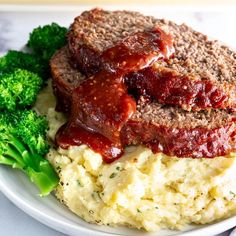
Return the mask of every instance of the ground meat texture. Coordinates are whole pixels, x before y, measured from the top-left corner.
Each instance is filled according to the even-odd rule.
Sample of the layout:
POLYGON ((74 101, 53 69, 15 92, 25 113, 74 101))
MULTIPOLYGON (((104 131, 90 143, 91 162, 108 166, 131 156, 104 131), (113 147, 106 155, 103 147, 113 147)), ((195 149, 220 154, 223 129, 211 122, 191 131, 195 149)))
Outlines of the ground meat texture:
POLYGON ((235 116, 224 111, 220 110, 215 111, 191 112, 184 111, 173 107, 164 106, 164 107, 157 103, 147 104, 141 100, 137 107, 137 111, 130 120, 126 123, 121 132, 121 139, 124 146, 142 144, 152 149, 154 153, 161 152, 171 156, 199 158, 213 158, 217 156, 225 155, 236 148, 236 131, 235 116))
POLYGON ((226 84, 224 88, 220 88, 216 85, 210 81, 206 80, 196 80, 190 76, 185 76, 178 73, 174 70, 169 69, 158 66, 155 65, 133 73, 128 74, 125 78, 125 81, 129 91, 136 97, 138 97, 142 95, 152 97, 159 101, 160 103, 164 104, 177 105, 181 107, 185 110, 201 110, 209 108, 213 108, 215 109, 224 107, 231 109, 234 107, 234 104, 229 104, 230 100, 224 91, 228 91, 227 95, 233 92, 231 87, 227 87, 226 84))
POLYGON ((67 45, 61 49, 57 51, 51 59, 50 61, 51 73, 53 78, 52 81, 53 90, 57 100, 56 110, 62 112, 68 113, 70 112, 71 104, 71 98, 72 92, 85 78, 85 76, 80 72, 76 69, 73 68, 70 63, 69 57, 70 57, 67 45))
POLYGON ((236 97, 235 93, 236 85, 236 54, 227 47, 215 41, 208 40, 207 36, 195 31, 184 24, 178 25, 170 21, 157 19, 134 12, 124 11, 106 11, 99 9, 93 10, 84 12, 80 16, 76 17, 74 22, 71 26, 68 35, 69 48, 72 54, 73 61, 84 74, 90 75, 95 73, 101 69, 103 62, 101 56, 103 52, 111 47, 128 35, 133 33, 158 27, 172 36, 175 50, 174 57, 163 61, 159 61, 155 65, 161 67, 163 72, 170 69, 179 74, 179 80, 183 79, 183 83, 187 81, 197 81, 192 87, 197 87, 198 97, 189 99, 189 93, 182 93, 177 101, 175 92, 168 94, 169 98, 164 100, 160 99, 158 101, 164 104, 167 103, 177 105, 187 110, 197 110, 214 108, 229 109, 236 109, 236 97), (194 98, 197 102, 192 102, 194 98))
MULTIPOLYGON (((167 154, 179 157, 196 157, 201 158, 210 157, 214 157, 218 155, 223 155, 235 150, 236 141, 235 136, 236 129, 234 121, 235 121, 236 115, 228 111, 222 110, 190 111, 185 111, 174 106, 165 105, 161 104, 154 100, 150 103, 147 103, 145 98, 141 96, 137 104, 135 112, 121 131, 121 140, 124 145, 134 145, 143 144, 148 146, 156 152, 162 151, 167 154), (205 147, 205 151, 203 151, 202 147, 205 147), (158 142, 162 143, 157 146, 158 142), (186 144, 186 148, 184 148, 184 144, 186 144), (210 155, 210 150, 212 151, 210 155)), ((67 48, 62 48, 51 61, 54 70, 62 72, 52 74, 59 77, 53 77, 53 80, 60 81, 60 80, 67 81, 68 77, 75 75, 75 70, 69 63, 69 56, 66 52, 67 48), (64 68, 65 64, 68 67, 64 68)), ((109 142, 105 152, 115 152, 120 154, 119 149, 109 142)), ((81 73, 77 72, 77 79, 78 85, 85 78, 81 73)), ((71 145, 79 145, 83 143, 76 143, 75 139, 72 138, 76 136, 73 134, 71 137, 71 145)), ((100 143, 95 139, 93 139, 99 147, 100 143)), ((60 143, 64 143, 62 139, 60 143)), ((69 147, 65 145, 64 148, 69 147)))
POLYGON ((136 111, 136 102, 128 93, 123 78, 126 73, 147 67, 155 61, 167 58, 172 55, 172 39, 162 31, 158 29, 153 30, 135 33, 129 36, 104 52, 102 56, 104 67, 101 71, 81 82, 79 86, 73 90, 71 101, 71 113, 69 119, 68 124, 64 126, 58 134, 56 139, 60 146, 65 146, 72 143, 84 143, 103 154, 104 161, 109 162, 118 158, 123 152, 123 148, 120 141, 120 131, 125 124, 136 111), (113 151, 115 147, 121 147, 118 153, 113 151), (93 141, 98 139, 98 143, 93 141), (72 132, 74 137, 71 137, 72 132))

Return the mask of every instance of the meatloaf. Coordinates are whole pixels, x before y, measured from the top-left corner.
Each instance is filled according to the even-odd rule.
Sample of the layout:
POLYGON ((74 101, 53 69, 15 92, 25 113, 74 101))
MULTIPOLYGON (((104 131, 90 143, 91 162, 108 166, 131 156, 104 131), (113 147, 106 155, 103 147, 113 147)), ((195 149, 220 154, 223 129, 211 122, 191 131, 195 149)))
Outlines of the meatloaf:
POLYGON ((61 111, 68 113, 70 111, 71 103, 71 97, 73 89, 75 89, 85 78, 85 76, 79 71, 71 66, 70 62, 68 59, 70 56, 69 51, 67 46, 66 46, 56 52, 51 59, 50 63, 52 78, 52 82, 53 90, 58 102, 57 103, 56 110, 61 111))
POLYGON ((195 88, 194 92, 183 93, 182 87, 175 85, 176 76, 168 76, 168 81, 159 85, 162 92, 162 98, 156 94, 152 94, 160 103, 167 104, 177 105, 186 110, 197 110, 213 108, 235 109, 236 105, 236 97, 235 93, 236 85, 236 54, 227 47, 222 45, 215 41, 208 40, 207 36, 193 30, 184 24, 178 25, 170 21, 157 19, 135 12, 125 11, 106 11, 99 9, 92 10, 83 12, 80 16, 76 17, 70 28, 68 35, 68 41, 69 47, 73 60, 73 64, 77 66, 86 75, 90 75, 99 71, 102 67, 103 60, 102 59, 104 52, 132 33, 159 27, 172 36, 175 50, 174 57, 167 60, 157 62, 155 67, 161 66, 163 74, 161 74, 154 69, 150 71, 154 77, 159 77, 163 80, 167 80, 166 76, 161 77, 171 70, 178 74, 178 79, 183 81, 179 83, 184 88, 190 89, 195 88), (166 82, 170 88, 168 95, 164 93, 168 91, 165 88, 166 82))
MULTIPOLYGON (((235 138, 236 132, 235 115, 225 110, 193 111, 189 112, 177 107, 167 105, 163 105, 154 100, 150 103, 146 103, 142 96, 138 101, 136 111, 124 126, 121 131, 121 141, 124 146, 131 145, 143 144, 151 148, 155 152, 162 152, 171 156, 199 158, 204 157, 212 158, 216 156, 224 155, 236 149, 236 142, 235 138)), ((70 102, 70 95, 73 88, 79 85, 85 78, 83 75, 72 67, 69 62, 70 58, 67 47, 64 47, 55 54, 51 61, 51 65, 53 76, 53 83, 62 84, 62 94, 65 90, 70 102)), ((58 92, 56 87, 56 93, 58 92)))

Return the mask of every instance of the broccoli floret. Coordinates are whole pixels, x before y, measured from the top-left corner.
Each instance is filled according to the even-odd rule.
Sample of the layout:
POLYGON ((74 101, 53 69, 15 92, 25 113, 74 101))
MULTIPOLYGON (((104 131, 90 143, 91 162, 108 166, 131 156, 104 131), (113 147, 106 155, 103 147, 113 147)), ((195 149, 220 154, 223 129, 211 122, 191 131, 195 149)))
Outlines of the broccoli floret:
POLYGON ((45 139, 46 135, 46 131, 48 130, 48 123, 44 116, 37 116, 37 115, 34 111, 30 110, 18 110, 11 114, 11 118, 12 122, 11 123, 18 127, 18 129, 14 131, 16 135, 22 138, 23 141, 28 145, 31 150, 35 150, 38 154, 43 155, 47 154, 49 150, 49 146, 45 139))
POLYGON ((34 53, 41 56, 44 60, 48 61, 55 52, 56 50, 60 48, 66 44, 66 37, 67 29, 64 27, 62 27, 55 23, 50 24, 52 25, 46 25, 42 27, 40 26, 34 29, 32 33, 31 33, 28 41, 27 46, 32 49, 34 53))
POLYGON ((47 123, 45 117, 37 115, 35 111, 31 110, 18 110, 14 112, 0 112, 0 164, 8 165, 21 170, 25 172, 33 183, 38 187, 41 193, 41 196, 47 196, 58 184, 58 177, 51 165, 43 156, 48 152, 49 148, 46 139, 47 123))
POLYGON ((41 77, 46 80, 49 76, 49 68, 48 63, 46 63, 38 57, 37 56, 22 52, 18 51, 9 51, 6 55, 0 58, 0 71, 3 72, 11 72, 15 69, 18 68, 27 70, 37 74, 41 77))
POLYGON ((9 110, 14 110, 17 108, 21 108, 26 107, 31 105, 35 102, 37 95, 40 90, 42 86, 43 82, 42 78, 38 76, 38 75, 28 71, 20 69, 15 69, 13 72, 9 73, 4 73, 0 74, 0 110, 6 109, 9 110))

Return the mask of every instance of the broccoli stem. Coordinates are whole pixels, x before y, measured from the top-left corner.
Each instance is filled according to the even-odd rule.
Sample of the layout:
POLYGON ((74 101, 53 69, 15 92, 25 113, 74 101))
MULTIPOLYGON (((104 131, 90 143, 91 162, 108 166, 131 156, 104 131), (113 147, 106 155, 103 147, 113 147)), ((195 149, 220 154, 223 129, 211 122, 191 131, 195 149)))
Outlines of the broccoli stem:
POLYGON ((15 163, 15 160, 8 158, 3 157, 5 156, 0 156, 0 164, 8 165, 14 167, 12 168, 17 168, 21 169, 21 166, 17 163, 15 163))
POLYGON ((29 167, 27 170, 27 174, 33 183, 39 188, 41 193, 40 196, 46 196, 58 185, 58 181, 59 179, 53 168, 51 166, 46 160, 42 160, 39 165, 39 171, 35 171, 35 169, 29 167))
MULTIPOLYGON (((9 146, 11 146, 12 148, 9 147, 9 151, 14 152, 12 151, 17 150, 18 154, 18 156, 16 152, 15 154, 17 155, 13 156, 15 160, 22 164, 20 165, 24 166, 26 162, 27 163, 31 165, 33 165, 33 161, 29 154, 29 153, 26 148, 24 144, 17 138, 13 136, 11 136, 10 139, 11 140, 8 145, 9 146)), ((10 153, 9 156, 11 156, 10 153)))
POLYGON ((39 189, 41 193, 40 196, 47 196, 58 184, 59 179, 56 173, 48 161, 41 156, 26 149, 23 143, 18 139, 12 136, 11 135, 11 139, 6 147, 5 154, 0 156, 0 164, 4 164, 10 166, 14 168, 21 169, 39 189))
POLYGON ((12 146, 8 144, 8 145, 7 149, 5 153, 5 157, 8 157, 14 160, 18 167, 19 166, 21 169, 24 168, 25 163, 24 162, 21 155, 19 153, 16 149, 11 147, 12 146))

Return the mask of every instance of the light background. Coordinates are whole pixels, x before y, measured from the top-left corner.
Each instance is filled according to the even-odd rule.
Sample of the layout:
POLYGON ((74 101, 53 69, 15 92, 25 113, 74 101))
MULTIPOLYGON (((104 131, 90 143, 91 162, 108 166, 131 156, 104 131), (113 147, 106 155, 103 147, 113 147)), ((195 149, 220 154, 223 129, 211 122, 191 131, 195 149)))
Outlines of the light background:
POLYGON ((126 1, 128 0, 0 0, 0 3, 9 4, 39 4, 93 4, 97 5, 102 4, 128 4, 126 5, 135 4, 146 4, 167 5, 209 5, 213 6, 220 5, 226 5, 228 4, 233 5, 231 4, 236 5, 236 0, 135 0, 137 1, 132 0, 126 1))

